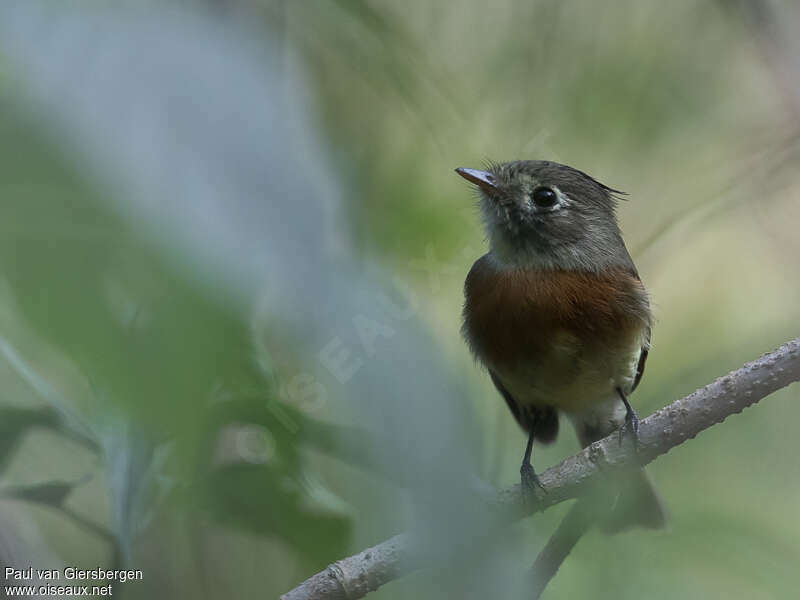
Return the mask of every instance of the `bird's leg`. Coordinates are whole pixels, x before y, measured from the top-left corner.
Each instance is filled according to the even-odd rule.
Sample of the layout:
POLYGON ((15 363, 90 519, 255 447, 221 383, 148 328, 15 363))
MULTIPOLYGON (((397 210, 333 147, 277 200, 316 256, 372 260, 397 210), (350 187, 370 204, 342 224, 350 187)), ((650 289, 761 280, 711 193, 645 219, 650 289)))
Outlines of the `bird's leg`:
POLYGON ((624 392, 619 387, 616 389, 626 409, 625 423, 619 428, 619 444, 622 445, 624 435, 628 433, 632 434, 635 448, 638 450, 639 444, 639 419, 637 414, 630 404, 624 392))
POLYGON ((533 431, 530 431, 525 452, 520 470, 522 492, 524 497, 528 494, 536 494, 537 487, 546 493, 546 490, 535 472, 531 463, 531 459, 534 437, 533 431))

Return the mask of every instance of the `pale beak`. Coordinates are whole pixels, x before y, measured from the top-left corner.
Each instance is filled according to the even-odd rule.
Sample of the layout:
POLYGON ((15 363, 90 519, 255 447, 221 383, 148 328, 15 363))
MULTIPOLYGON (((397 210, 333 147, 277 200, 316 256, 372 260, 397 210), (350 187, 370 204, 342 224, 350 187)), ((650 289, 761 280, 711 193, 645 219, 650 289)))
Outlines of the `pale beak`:
POLYGON ((455 170, 459 175, 478 186, 488 193, 496 193, 498 190, 495 183, 495 177, 491 173, 479 170, 464 168, 456 168, 455 170))

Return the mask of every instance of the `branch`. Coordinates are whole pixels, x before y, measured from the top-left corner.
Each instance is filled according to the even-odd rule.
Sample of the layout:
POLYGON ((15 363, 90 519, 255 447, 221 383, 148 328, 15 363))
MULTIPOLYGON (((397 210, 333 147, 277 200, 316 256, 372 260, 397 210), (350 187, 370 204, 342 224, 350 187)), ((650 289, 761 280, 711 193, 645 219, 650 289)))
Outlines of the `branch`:
POLYGON ((584 500, 576 502, 564 518, 537 557, 529 573, 530 584, 529 591, 533 600, 538 600, 543 592, 575 545, 584 534, 595 522, 595 515, 591 505, 584 500))
MULTIPOLYGON (((511 522, 543 510, 560 502, 581 496, 609 472, 644 465, 708 428, 739 412, 772 393, 800 379, 800 337, 751 362, 649 416, 640 423, 638 452, 631 443, 620 446, 616 433, 596 442, 541 474, 539 478, 548 492, 534 499, 523 500, 519 484, 500 490, 490 502, 490 509, 497 511, 501 521, 511 522)), ((282 596, 280 600, 356 600, 386 583, 423 566, 422 561, 417 559, 412 535, 405 532, 353 556, 337 561, 282 596)))

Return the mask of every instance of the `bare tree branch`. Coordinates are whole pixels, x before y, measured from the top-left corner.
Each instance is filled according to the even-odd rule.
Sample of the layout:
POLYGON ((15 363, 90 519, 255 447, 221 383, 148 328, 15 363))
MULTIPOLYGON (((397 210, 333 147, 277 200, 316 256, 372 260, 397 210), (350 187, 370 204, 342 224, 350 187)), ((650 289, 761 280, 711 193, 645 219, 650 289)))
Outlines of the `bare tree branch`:
POLYGON ((586 500, 582 500, 575 503, 559 525, 537 557, 530 571, 529 576, 530 583, 529 588, 531 600, 538 600, 546 587, 555 575, 563 562, 580 539, 594 523, 596 515, 590 502, 586 500))
MULTIPOLYGON (((539 475, 547 493, 525 502, 518 484, 499 491, 490 503, 490 509, 497 511, 500 521, 510 522, 543 510, 563 501, 582 496, 598 481, 609 473, 646 464, 701 432, 778 390, 800 379, 800 337, 751 362, 649 416, 640 423, 638 452, 631 443, 620 446, 616 433, 595 443, 539 475)), ((356 600, 386 583, 422 566, 424 562, 417 555, 411 532, 394 537, 353 556, 337 561, 282 596, 282 600, 356 600)))

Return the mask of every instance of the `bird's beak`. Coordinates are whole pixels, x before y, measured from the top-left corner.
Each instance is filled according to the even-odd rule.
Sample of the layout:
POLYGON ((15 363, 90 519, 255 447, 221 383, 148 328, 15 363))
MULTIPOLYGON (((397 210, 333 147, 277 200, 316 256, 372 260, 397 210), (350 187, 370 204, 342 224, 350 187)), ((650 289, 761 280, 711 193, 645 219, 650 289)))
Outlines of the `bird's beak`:
POLYGON ((483 189, 485 192, 494 193, 498 191, 495 182, 495 177, 491 173, 479 170, 464 168, 456 168, 455 170, 459 175, 483 189))

